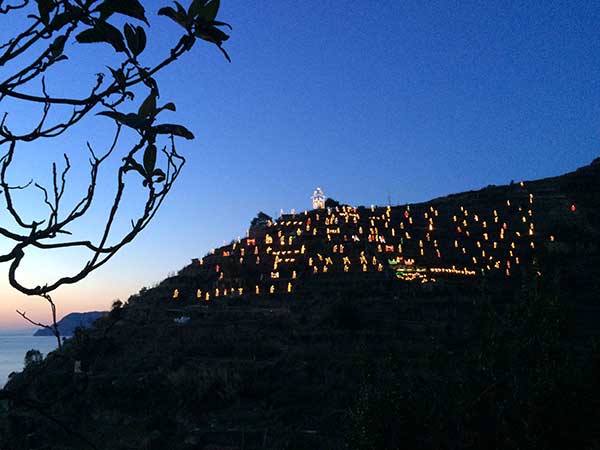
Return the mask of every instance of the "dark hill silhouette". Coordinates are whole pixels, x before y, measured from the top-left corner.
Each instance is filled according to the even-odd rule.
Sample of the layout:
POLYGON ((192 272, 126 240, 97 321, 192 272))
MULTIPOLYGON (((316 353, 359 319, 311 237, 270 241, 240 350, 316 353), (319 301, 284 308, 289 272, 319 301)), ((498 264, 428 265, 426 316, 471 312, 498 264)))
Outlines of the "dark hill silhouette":
MULTIPOLYGON (((365 382, 387 376, 381 365, 394 360, 403 376, 416 376, 424 387, 435 383, 431 354, 455 359, 479 330, 470 325, 484 305, 500 312, 534 298, 562 299, 570 306, 570 344, 584 350, 588 338, 599 335, 600 309, 597 300, 600 276, 600 166, 594 164, 562 176, 456 194, 413 205, 360 207, 341 205, 253 223, 248 236, 194 260, 174 276, 129 298, 128 302, 67 342, 63 355, 51 354, 45 361, 12 378, 7 389, 23 398, 64 399, 44 410, 105 448, 236 449, 345 449, 345 440, 356 422, 356 400, 364 397, 365 382)), ((34 440, 52 448, 83 448, 64 428, 15 404, 0 413, 0 448, 32 448, 34 440)), ((488 391, 473 380, 460 386, 474 385, 469 401, 488 391)))
MULTIPOLYGON (((260 294, 288 294, 302 288, 309 279, 325 275, 340 282, 357 279, 363 276, 385 279, 395 278, 412 279, 431 288, 441 284, 469 282, 482 277, 495 281, 517 282, 527 272, 533 269, 538 276, 545 276, 540 269, 540 259, 549 259, 580 246, 584 252, 594 251, 598 236, 600 179, 598 165, 592 165, 565 176, 484 189, 450 196, 415 205, 358 207, 343 205, 296 214, 287 214, 274 221, 265 221, 249 230, 248 237, 219 248, 202 258, 196 259, 176 276, 164 282, 160 288, 163 294, 180 301, 203 300, 207 302, 216 301, 220 298, 260 294), (173 292, 164 292, 168 286, 173 292)), ((588 283, 598 284, 591 278, 588 283)))

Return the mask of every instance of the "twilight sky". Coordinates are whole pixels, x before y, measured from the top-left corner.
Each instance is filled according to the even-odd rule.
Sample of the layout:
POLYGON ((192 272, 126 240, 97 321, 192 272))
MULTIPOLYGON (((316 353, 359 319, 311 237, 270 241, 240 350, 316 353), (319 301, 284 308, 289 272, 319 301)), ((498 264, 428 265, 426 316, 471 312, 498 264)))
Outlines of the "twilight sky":
MULTIPOLYGON (((108 308, 115 298, 123 299, 186 265, 190 259, 245 233, 250 220, 260 209, 272 215, 281 210, 309 208, 311 191, 318 186, 335 199, 352 204, 408 203, 469 189, 561 174, 591 162, 600 152, 600 4, 596 1, 562 2, 467 2, 433 1, 280 0, 274 1, 223 0, 219 18, 233 24, 232 39, 225 44, 234 62, 229 65, 216 48, 200 42, 190 54, 158 76, 162 102, 174 101, 178 111, 163 119, 184 124, 195 132, 197 140, 179 142, 179 151, 189 159, 184 172, 157 217, 141 236, 110 262, 78 285, 60 289, 54 295, 61 313, 108 308)), ((79 196, 87 177, 85 141, 100 147, 108 142, 111 122, 94 116, 55 143, 48 141, 20 149, 14 183, 47 178, 51 162, 67 150, 78 167, 72 178, 73 199, 79 196)), ((52 93, 83 92, 110 61, 110 50, 100 45, 66 47, 70 60, 48 80, 52 93)), ((0 265, 0 328, 25 326, 13 310, 23 308, 35 319, 47 320, 48 312, 42 301, 17 294, 6 283, 6 265, 0 265)), ((28 259, 21 276, 38 284, 53 275, 72 273, 85 255, 35 254, 28 259)), ((166 50, 163 44, 176 39, 177 26, 155 12, 168 2, 144 1, 151 24, 148 60, 166 50)), ((92 239, 100 232, 98 225, 106 213, 107 197, 100 197, 87 220, 76 231, 92 239)), ((0 115, 9 110, 9 123, 17 128, 40 113, 3 100, 0 115)), ((43 206, 40 196, 23 194, 21 209, 33 215, 43 206)), ((2 42, 19 24, 0 20, 2 42)), ((110 167, 102 174, 108 194, 114 184, 110 167)))

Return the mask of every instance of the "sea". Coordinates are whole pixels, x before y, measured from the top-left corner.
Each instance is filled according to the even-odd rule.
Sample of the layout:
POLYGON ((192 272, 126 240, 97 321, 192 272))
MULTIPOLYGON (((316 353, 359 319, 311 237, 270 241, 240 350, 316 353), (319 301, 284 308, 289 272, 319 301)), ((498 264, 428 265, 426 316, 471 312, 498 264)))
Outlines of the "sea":
POLYGON ((9 373, 23 370, 25 353, 29 350, 34 349, 38 350, 45 356, 50 352, 56 349, 57 343, 55 337, 34 337, 35 329, 29 329, 25 330, 18 330, 14 331, 0 330, 0 388, 4 386, 8 380, 9 373))

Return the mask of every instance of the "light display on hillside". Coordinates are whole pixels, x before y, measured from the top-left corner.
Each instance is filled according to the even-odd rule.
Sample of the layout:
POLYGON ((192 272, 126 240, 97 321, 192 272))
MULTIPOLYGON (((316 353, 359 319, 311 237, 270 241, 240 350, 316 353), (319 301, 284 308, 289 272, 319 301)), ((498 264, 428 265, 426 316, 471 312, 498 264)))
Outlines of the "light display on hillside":
POLYGON ((280 296, 302 291, 301 286, 311 277, 332 277, 343 281, 345 277, 379 277, 383 279, 397 279, 400 284, 434 286, 448 281, 465 283, 483 276, 504 278, 517 276, 532 265, 539 247, 557 240, 555 235, 535 224, 534 196, 522 183, 492 204, 469 200, 464 204, 457 200, 444 203, 364 208, 342 205, 324 208, 325 197, 319 188, 313 196, 315 209, 301 214, 285 214, 268 225, 251 229, 247 237, 225 246, 186 267, 188 279, 199 281, 188 290, 183 286, 173 286, 172 300, 217 301, 224 297, 238 297, 246 295, 280 296))
POLYGON ((314 192, 311 198, 313 207, 313 209, 324 209, 325 207, 325 202, 326 198, 321 188, 317 187, 314 192))

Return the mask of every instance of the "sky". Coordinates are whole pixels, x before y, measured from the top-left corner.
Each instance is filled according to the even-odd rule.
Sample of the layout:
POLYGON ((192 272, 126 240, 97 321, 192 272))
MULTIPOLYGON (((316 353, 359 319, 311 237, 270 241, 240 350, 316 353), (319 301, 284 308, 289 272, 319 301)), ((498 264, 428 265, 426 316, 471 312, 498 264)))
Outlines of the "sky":
MULTIPOLYGON (((178 151, 188 158, 182 175, 151 225, 113 260, 81 282, 54 292, 60 313, 107 309, 111 303, 156 283, 212 249, 245 233, 251 219, 261 210, 271 215, 309 208, 311 191, 320 186, 328 196, 353 205, 410 203, 484 186, 558 175, 589 163, 600 154, 600 3, 592 1, 568 2, 498 2, 306 0, 253 1, 223 0, 218 18, 234 25, 231 39, 224 44, 233 61, 230 65, 215 47, 204 43, 160 74, 161 102, 174 101, 178 112, 165 112, 165 120, 184 124, 196 134, 196 140, 178 142, 178 151)), ((74 166, 67 200, 75 201, 82 193, 87 179, 85 141, 100 149, 110 141, 111 120, 93 116, 54 142, 34 143, 19 149, 13 181, 48 180, 50 165, 68 151, 74 166)), ((69 44, 66 51, 70 59, 46 80, 53 94, 83 93, 112 60, 109 46, 69 44)), ((19 278, 36 285, 76 270, 87 255, 38 252, 27 256, 19 278)), ((17 294, 7 283, 7 264, 0 265, 0 329, 25 326, 14 310, 23 309, 36 320, 48 320, 48 307, 42 300, 17 294)), ((149 63, 166 52, 165 43, 177 40, 177 25, 155 13, 168 2, 144 1, 150 23, 148 48, 143 56, 149 63)), ((76 229, 79 234, 96 240, 115 184, 110 165, 101 175, 104 187, 88 216, 76 229)), ((0 113, 9 112, 9 124, 17 129, 37 118, 40 112, 17 102, 1 101, 0 113)), ((44 206, 38 193, 21 193, 19 207, 33 218, 44 206)), ((21 24, 16 20, 0 25, 0 36, 3 40, 21 24)), ((140 100, 122 107, 125 113, 137 109, 140 100)), ((0 222, 10 224, 5 211, 0 222)))

